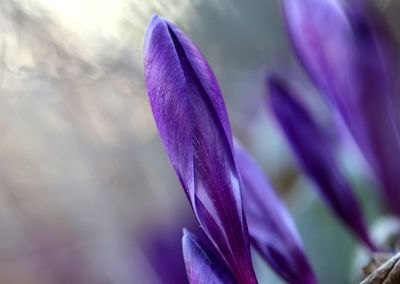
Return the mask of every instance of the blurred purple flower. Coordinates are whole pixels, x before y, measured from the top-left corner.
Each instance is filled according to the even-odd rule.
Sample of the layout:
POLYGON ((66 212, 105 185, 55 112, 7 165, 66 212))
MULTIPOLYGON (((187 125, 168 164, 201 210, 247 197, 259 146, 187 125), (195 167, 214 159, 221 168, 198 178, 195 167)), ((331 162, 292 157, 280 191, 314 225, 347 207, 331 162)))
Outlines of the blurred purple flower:
POLYGON ((229 274, 207 249, 192 233, 184 229, 182 240, 182 247, 186 270, 190 284, 226 284, 235 283, 229 274))
POLYGON ((400 217, 400 176, 399 172, 400 164, 399 124, 397 110, 399 93, 398 86, 398 58, 395 54, 395 50, 392 37, 384 20, 368 1, 360 0, 345 1, 341 0, 283 0, 283 6, 288 30, 293 44, 300 60, 312 79, 328 98, 330 102, 338 111, 364 155, 374 170, 382 184, 384 197, 391 210, 400 217))
POLYGON ((254 160, 236 140, 234 144, 237 164, 243 183, 243 189, 242 193, 243 197, 245 212, 248 223, 250 238, 252 243, 262 256, 281 277, 291 284, 313 284, 318 283, 310 266, 303 249, 301 238, 287 209, 272 188, 262 171, 254 160))
POLYGON ((223 99, 214 75, 206 60, 195 45, 183 32, 170 22, 155 15, 150 22, 145 38, 144 55, 145 79, 152 109, 159 132, 169 157, 190 202, 194 212, 205 233, 231 271, 238 283, 257 283, 251 261, 246 221, 243 213, 240 189, 240 182, 236 168, 232 150, 232 135, 223 99))
POLYGON ((202 232, 198 225, 197 221, 190 210, 185 208, 185 210, 180 209, 167 218, 160 217, 154 222, 150 222, 146 220, 139 232, 135 232, 133 242, 138 243, 159 280, 164 284, 174 284, 178 283, 183 284, 188 283, 184 262, 182 256, 182 246, 181 242, 182 236, 182 227, 184 226, 188 228, 198 236, 203 237, 202 232))
POLYGON ((271 76, 269 80, 270 102, 273 112, 294 152, 299 163, 305 172, 316 184, 320 194, 326 202, 336 214, 355 234, 362 242, 372 250, 376 249, 370 239, 365 224, 360 207, 352 191, 348 181, 340 169, 335 156, 335 145, 331 138, 325 130, 315 122, 307 111, 293 96, 292 92, 281 79, 276 76, 271 76))

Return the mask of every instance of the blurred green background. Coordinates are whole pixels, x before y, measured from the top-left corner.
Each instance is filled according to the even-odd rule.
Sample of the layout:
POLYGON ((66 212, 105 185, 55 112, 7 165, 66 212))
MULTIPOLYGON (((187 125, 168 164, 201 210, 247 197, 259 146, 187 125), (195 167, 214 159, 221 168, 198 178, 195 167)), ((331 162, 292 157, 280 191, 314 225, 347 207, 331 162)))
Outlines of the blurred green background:
MULTIPOLYGON (((355 241, 320 201, 309 181, 299 174, 290 152, 264 104, 264 79, 269 72, 276 71, 287 76, 304 91, 302 95, 316 113, 324 120, 325 107, 296 62, 283 28, 277 0, 177 0, 173 1, 117 0, 112 1, 74 0, 3 0, 0 4, 0 128, 0 284, 34 284, 160 283, 160 276, 151 264, 145 249, 155 240, 166 238, 169 230, 173 230, 171 244, 179 248, 181 226, 194 226, 188 204, 159 139, 149 106, 143 80, 142 59, 143 36, 150 16, 157 13, 175 22, 196 42, 212 66, 222 89, 235 135, 247 146, 261 164, 293 214, 320 282, 326 284, 351 283, 353 256, 356 246, 355 241)), ((379 211, 376 194, 363 160, 351 145, 343 145, 343 162, 357 190, 368 218, 372 223, 379 211)), ((384 12, 398 36, 400 3, 396 1, 376 1, 377 6, 384 12)), ((261 283, 282 283, 254 253, 255 263, 261 283)), ((165 254, 165 266, 170 263, 165 254)))

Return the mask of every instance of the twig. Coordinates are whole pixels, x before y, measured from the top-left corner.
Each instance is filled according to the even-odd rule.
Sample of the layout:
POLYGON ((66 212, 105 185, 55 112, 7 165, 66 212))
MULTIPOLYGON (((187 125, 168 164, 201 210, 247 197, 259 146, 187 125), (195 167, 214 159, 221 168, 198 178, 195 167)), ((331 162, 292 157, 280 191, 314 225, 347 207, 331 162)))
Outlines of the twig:
POLYGON ((359 284, 399 284, 400 282, 400 253, 398 253, 384 263, 364 280, 359 284))

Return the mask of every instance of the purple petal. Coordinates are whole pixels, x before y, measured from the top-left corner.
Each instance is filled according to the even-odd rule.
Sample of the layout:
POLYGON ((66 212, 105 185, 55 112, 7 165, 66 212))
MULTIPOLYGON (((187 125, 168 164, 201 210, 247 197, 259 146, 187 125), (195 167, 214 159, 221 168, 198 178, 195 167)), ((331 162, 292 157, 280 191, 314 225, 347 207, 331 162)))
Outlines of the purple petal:
POLYGON ((234 144, 237 164, 243 183, 243 194, 244 206, 248 224, 250 237, 252 243, 259 252, 277 273, 290 284, 311 284, 318 283, 310 266, 304 252, 300 236, 290 215, 287 209, 272 188, 262 171, 253 159, 236 140, 234 144))
POLYGON ((202 232, 198 225, 197 221, 190 210, 185 208, 185 210, 178 210, 173 214, 177 216, 173 220, 162 218, 164 216, 159 216, 156 220, 151 222, 147 219, 141 226, 140 230, 134 234, 132 241, 139 245, 143 253, 156 275, 163 284, 188 284, 184 263, 182 256, 182 246, 181 242, 182 236, 182 226, 185 225, 198 236, 203 237, 202 232))
POLYGON ((252 266, 249 248, 248 235, 240 197, 240 184, 232 152, 232 137, 229 123, 223 99, 214 75, 205 59, 199 50, 189 38, 173 24, 162 18, 153 16, 146 35, 144 63, 145 67, 145 79, 152 109, 161 137, 171 161, 201 226, 210 240, 233 273, 238 283, 257 283, 252 266))
POLYGON ((376 249, 370 240, 362 215, 359 205, 351 189, 350 185, 341 170, 335 156, 335 146, 331 138, 313 119, 302 105, 293 97, 292 93, 281 79, 274 76, 269 79, 270 101, 274 113, 303 170, 315 183, 321 195, 334 212, 372 251, 376 249))
POLYGON ((186 230, 184 230, 182 241, 182 247, 185 264, 189 283, 194 284, 224 284, 235 283, 232 279, 228 272, 224 269, 206 248, 204 245, 200 244, 200 242, 193 234, 186 230))
POLYGON ((327 96, 334 107, 338 110, 364 155, 375 171, 383 186, 383 194, 389 206, 395 214, 400 215, 400 188, 400 176, 398 172, 400 164, 399 123, 396 109, 398 104, 399 93, 397 76, 399 68, 392 38, 385 22, 367 1, 319 0, 283 0, 287 26, 294 46, 300 60, 313 80, 327 96))

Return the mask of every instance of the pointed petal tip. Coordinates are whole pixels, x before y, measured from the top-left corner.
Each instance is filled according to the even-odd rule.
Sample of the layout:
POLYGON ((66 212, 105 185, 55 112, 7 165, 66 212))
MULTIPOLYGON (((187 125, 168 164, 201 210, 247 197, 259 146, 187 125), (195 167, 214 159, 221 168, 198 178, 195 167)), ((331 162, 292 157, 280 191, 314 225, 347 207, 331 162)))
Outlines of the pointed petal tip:
POLYGON ((162 17, 155 13, 153 13, 150 18, 149 22, 149 26, 151 26, 156 23, 162 20, 162 17))
POLYGON ((269 89, 277 83, 278 80, 279 82, 279 77, 274 73, 270 73, 272 74, 268 74, 265 78, 265 84, 267 87, 269 89))
POLYGON ((191 232, 187 229, 186 228, 182 228, 182 242, 183 244, 186 243, 193 237, 191 232))
POLYGON ((277 83, 281 80, 279 75, 275 73, 271 73, 267 75, 265 80, 268 85, 273 85, 277 83))
POLYGON ((151 37, 156 26, 160 25, 158 24, 163 24, 165 21, 165 19, 157 14, 154 13, 151 17, 145 33, 144 40, 144 52, 146 55, 151 37))
POLYGON ((266 98, 268 106, 272 109, 273 112, 284 113, 287 111, 287 104, 293 104, 292 102, 293 98, 289 94, 291 91, 289 87, 283 78, 275 74, 273 74, 268 76, 267 83, 268 94, 266 98))
POLYGON ((183 255, 188 279, 189 283, 206 284, 210 283, 219 284, 230 284, 237 283, 233 280, 232 276, 219 261, 197 237, 192 233, 184 228, 183 231, 182 243, 183 255))
POLYGON ((283 79, 278 75, 274 73, 273 74, 269 74, 266 79, 266 84, 269 91, 269 95, 271 96, 275 96, 277 94, 284 93, 283 90, 286 89, 286 85, 283 79))

